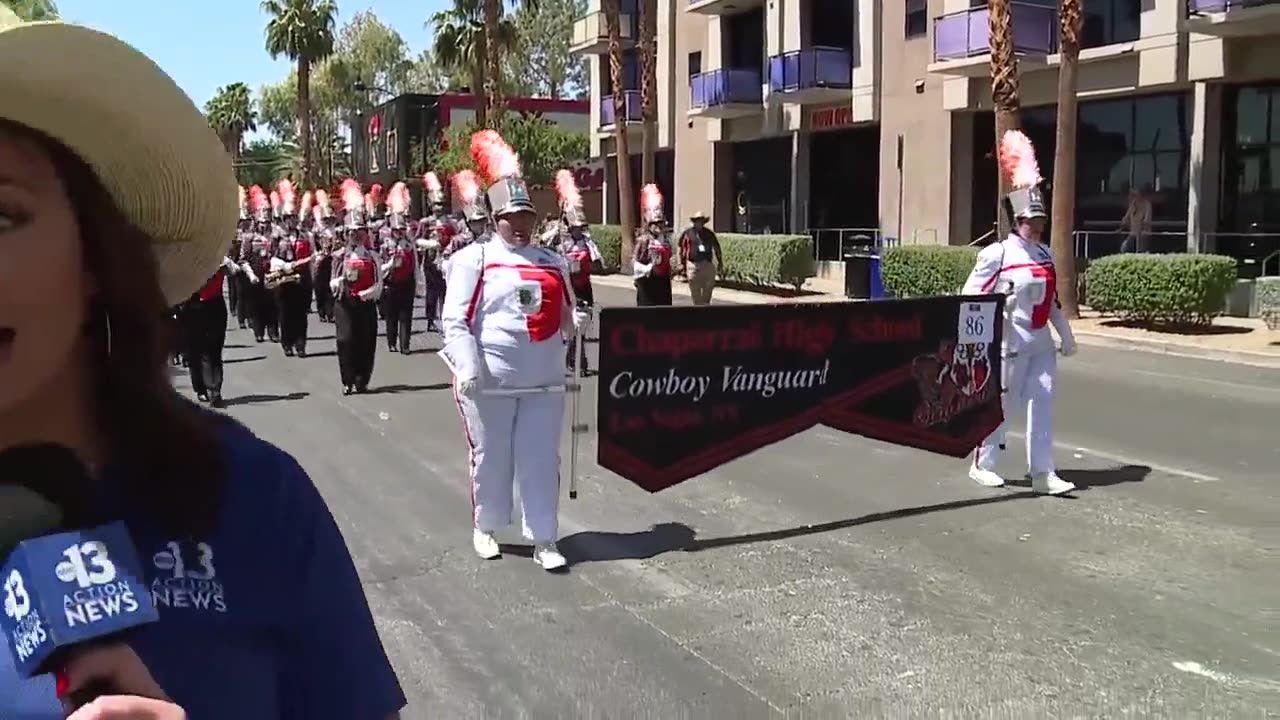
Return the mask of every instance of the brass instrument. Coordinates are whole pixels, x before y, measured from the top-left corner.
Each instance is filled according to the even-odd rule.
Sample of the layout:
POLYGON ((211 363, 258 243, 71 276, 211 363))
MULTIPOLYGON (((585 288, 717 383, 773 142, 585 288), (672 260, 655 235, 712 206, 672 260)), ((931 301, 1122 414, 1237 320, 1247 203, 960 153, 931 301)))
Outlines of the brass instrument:
POLYGON ((298 272, 296 267, 289 270, 281 270, 267 273, 264 280, 264 284, 267 289, 274 289, 282 285, 298 282, 302 281, 302 276, 298 272))

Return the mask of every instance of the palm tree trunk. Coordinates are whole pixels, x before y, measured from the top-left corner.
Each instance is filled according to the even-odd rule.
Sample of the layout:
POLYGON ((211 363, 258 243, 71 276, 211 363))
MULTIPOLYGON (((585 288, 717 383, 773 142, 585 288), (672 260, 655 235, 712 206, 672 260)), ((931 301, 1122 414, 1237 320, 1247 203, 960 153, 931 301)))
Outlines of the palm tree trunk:
POLYGON ((1051 243, 1057 275, 1057 293, 1064 312, 1070 319, 1079 317, 1078 286, 1073 232, 1075 207, 1077 140, 1077 72, 1080 47, 1079 41, 1082 19, 1081 0, 1062 0, 1060 10, 1061 27, 1060 38, 1061 59, 1058 80, 1057 101, 1056 138, 1053 181, 1051 243))
POLYGON ((625 94, 622 67, 619 0, 601 0, 607 27, 609 68, 614 118, 619 220, 621 227, 621 259, 623 270, 629 269, 634 247, 634 235, 638 198, 633 189, 626 119, 625 94))
POLYGON ((640 42, 640 65, 642 136, 641 184, 655 183, 655 159, 657 140, 657 101, 656 78, 657 51, 656 24, 657 4, 656 0, 639 0, 640 42))
POLYGON ((300 56, 298 60, 298 111, 303 158, 302 171, 302 181, 305 186, 310 186, 312 182, 311 168, 312 152, 311 134, 310 82, 310 60, 305 56, 300 56))
POLYGON ((487 127, 489 102, 488 101, 488 88, 486 84, 487 73, 486 72, 487 56, 479 59, 473 64, 472 73, 472 87, 471 92, 473 96, 484 93, 484 100, 476 104, 475 113, 477 127, 487 127))
MULTIPOLYGON (((1006 131, 1020 128, 1017 66, 1014 50, 1012 7, 1010 0, 988 0, 990 57, 995 131, 994 146, 997 150, 993 156, 998 158, 998 146, 1006 131)), ((1012 228, 1004 209, 1004 199, 1012 187, 997 163, 998 185, 997 225, 999 240, 1007 236, 1012 228)))
POLYGON ((495 128, 499 122, 502 111, 501 84, 501 50, 499 33, 502 11, 502 0, 483 0, 484 38, 486 72, 484 94, 484 101, 486 105, 485 124, 495 128))

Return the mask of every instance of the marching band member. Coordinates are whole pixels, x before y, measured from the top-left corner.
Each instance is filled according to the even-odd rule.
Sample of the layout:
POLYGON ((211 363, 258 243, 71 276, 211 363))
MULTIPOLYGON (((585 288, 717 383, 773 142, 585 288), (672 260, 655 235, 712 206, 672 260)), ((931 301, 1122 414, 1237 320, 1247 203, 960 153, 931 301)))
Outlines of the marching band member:
POLYGON ((444 296, 445 278, 442 268, 444 251, 450 246, 455 234, 453 225, 444 215, 444 193, 442 184, 434 172, 428 172, 423 176, 424 198, 431 212, 419 221, 419 237, 416 243, 420 253, 424 301, 424 310, 428 332, 439 332, 438 321, 444 296))
POLYGON ((389 191, 386 200, 389 213, 388 220, 390 239, 381 269, 384 278, 383 303, 385 314, 386 339, 389 349, 406 355, 410 353, 414 304, 420 282, 420 272, 415 244, 407 237, 406 217, 409 210, 410 198, 408 189, 403 182, 396 182, 389 191))
POLYGON ((261 342, 268 336, 273 343, 279 339, 276 308, 270 293, 264 283, 270 268, 270 259, 273 253, 273 244, 270 236, 273 230, 268 213, 270 209, 268 195, 256 185, 249 189, 250 206, 255 215, 255 230, 243 240, 239 261, 249 284, 244 287, 240 300, 248 306, 248 318, 257 342, 261 342))
POLYGON ((479 193, 479 183, 474 173, 469 170, 462 170, 455 174, 452 179, 456 193, 461 203, 461 211, 465 224, 465 229, 455 234, 448 246, 443 249, 443 258, 442 269, 447 281, 450 274, 449 264, 453 255, 477 239, 486 236, 489 224, 489 217, 479 193))
POLYGON ((240 268, 229 256, 223 258, 223 264, 203 286, 178 308, 178 318, 184 356, 187 361, 191 385, 199 400, 217 408, 225 407, 222 397, 223 373, 223 351, 226 338, 228 310, 222 294, 226 277, 234 277, 241 272, 240 268))
POLYGON ((1032 143, 1022 132, 1014 130, 1006 132, 1000 146, 1000 161, 1014 188, 1007 197, 1005 209, 1015 229, 1004 241, 984 247, 962 291, 967 294, 1003 293, 1007 295, 1003 341, 1004 394, 1003 399, 1005 422, 977 448, 969 473, 972 480, 989 487, 1005 485, 1005 481, 996 471, 1009 419, 1024 411, 1027 416, 1027 454, 1030 478, 1034 492, 1057 495, 1075 490, 1075 486, 1056 475, 1053 453, 1054 386, 1057 374, 1057 353, 1049 324, 1058 332, 1064 357, 1076 353, 1076 344, 1069 322, 1057 302, 1056 277, 1052 253, 1041 241, 1046 217, 1042 195, 1038 185, 1042 182, 1032 143))
POLYGON ((472 137, 472 152, 483 174, 491 181, 486 195, 496 223, 493 236, 485 235, 453 255, 448 273, 442 326, 444 345, 440 353, 454 374, 454 390, 470 446, 473 511, 473 549, 484 559, 499 557, 500 549, 494 533, 511 522, 514 482, 520 485, 523 536, 534 543, 534 560, 547 571, 563 568, 567 562, 556 546, 558 534, 560 443, 565 400, 563 394, 547 392, 504 396, 501 391, 542 388, 564 383, 564 334, 573 334, 576 323, 574 301, 563 257, 530 243, 537 218, 514 151, 492 130, 482 130, 472 137))
MULTIPOLYGON (((239 220, 237 233, 231 242, 226 256, 236 260, 240 254, 239 246, 241 237, 251 224, 247 201, 247 190, 242 186, 238 186, 239 204, 239 220)), ((230 315, 238 316, 241 273, 237 272, 231 275, 227 283, 228 311, 230 315)), ((240 329, 246 328, 246 321, 242 318, 238 318, 240 329)))
POLYGON ((637 306, 668 306, 672 304, 672 291, 671 264, 673 248, 665 230, 666 225, 662 205, 662 195, 655 184, 647 184, 642 189, 641 196, 642 216, 646 223, 646 231, 636 238, 633 266, 637 306))
POLYGON ((440 217, 444 211, 445 202, 443 186, 435 172, 426 172, 422 179, 424 194, 424 219, 429 216, 434 217, 440 217))
MULTIPOLYGON (((589 330, 594 304, 594 294, 591 279, 593 268, 602 265, 602 257, 598 248, 587 233, 588 224, 583 209, 583 202, 572 172, 563 168, 556 174, 555 185, 562 212, 559 220, 564 231, 558 239, 557 249, 565 258, 579 313, 585 321, 580 329, 584 338, 589 330)), ((570 339, 566 357, 568 367, 586 373, 588 369, 586 358, 582 357, 582 367, 578 368, 577 362, 578 348, 576 335, 570 339)))
POLYGON ((315 203, 312 208, 312 214, 316 252, 316 258, 313 264, 313 289, 317 315, 321 322, 332 322, 334 298, 329 279, 333 276, 331 254, 334 249, 334 232, 332 228, 333 212, 327 192, 318 188, 315 192, 315 203))
POLYGON ((351 179, 342 182, 342 200, 346 209, 346 245, 333 256, 333 277, 329 284, 335 295, 334 316, 336 346, 340 373, 345 395, 367 391, 374 367, 378 329, 376 304, 382 288, 378 257, 370 245, 369 230, 363 216, 364 200, 358 183, 351 179))
MULTIPOLYGON (((313 251, 309 241, 300 233, 295 230, 281 230, 281 236, 276 242, 269 270, 279 323, 279 339, 286 356, 305 356, 307 324, 310 301, 310 287, 303 281, 309 274, 313 251)), ((295 216, 295 190, 288 179, 280 181, 277 191, 281 201, 282 220, 290 223, 295 216)))

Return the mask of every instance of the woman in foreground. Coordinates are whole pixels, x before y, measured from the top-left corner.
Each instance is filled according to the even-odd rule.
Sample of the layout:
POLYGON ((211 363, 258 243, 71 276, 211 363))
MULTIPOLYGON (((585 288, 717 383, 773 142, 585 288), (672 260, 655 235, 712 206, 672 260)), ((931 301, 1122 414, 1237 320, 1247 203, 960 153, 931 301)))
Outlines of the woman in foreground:
POLYGON ((106 680, 128 693, 102 698, 70 714, 73 719, 175 720, 186 718, 381 720, 396 717, 406 701, 377 634, 346 544, 317 489, 295 460, 230 419, 203 410, 176 393, 168 378, 169 307, 190 296, 216 272, 236 225, 236 187, 228 157, 190 99, 150 60, 111 36, 61 22, 21 25, 6 7, 0 10, 0 211, 0 385, 0 452, 25 444, 53 443, 71 448, 94 473, 84 490, 106 521, 127 521, 161 620, 129 636, 127 645, 91 653, 64 671, 70 687, 56 688, 52 676, 20 679, 7 646, 0 654, 0 719, 56 720, 67 716, 57 696, 90 680, 106 680))

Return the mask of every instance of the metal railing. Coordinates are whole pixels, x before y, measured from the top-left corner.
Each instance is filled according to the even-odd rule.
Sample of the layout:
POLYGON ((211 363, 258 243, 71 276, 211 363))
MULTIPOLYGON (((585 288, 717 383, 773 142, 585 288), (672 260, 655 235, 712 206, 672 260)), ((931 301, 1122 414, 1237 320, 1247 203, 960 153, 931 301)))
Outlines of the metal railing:
MULTIPOLYGON (((570 47, 574 48, 607 42, 608 36, 606 17, 604 13, 598 11, 589 13, 575 20, 572 27, 570 47)), ((624 46, 629 46, 638 37, 636 16, 629 14, 619 14, 619 33, 624 46)))
POLYGON ((904 243, 903 239, 887 235, 877 228, 811 228, 804 232, 812 238, 814 259, 818 261, 842 261, 846 252, 858 248, 872 248, 876 250, 904 245, 916 245, 937 244, 937 231, 933 228, 914 230, 908 241, 904 243))
MULTIPOLYGON (((624 122, 631 123, 642 121, 642 99, 640 91, 624 91, 624 122)), ((612 127, 615 123, 615 108, 613 103, 614 95, 608 95, 600 98, 600 127, 612 127)))
POLYGON ((760 70, 753 68, 724 68, 700 73, 690 78, 690 108, 697 109, 722 106, 728 104, 763 105, 763 96, 760 70))
POLYGON ((771 92, 791 92, 815 88, 852 89, 852 51, 846 48, 814 46, 769 57, 769 85, 771 92))
POLYGON ((1221 13, 1250 8, 1272 5, 1280 5, 1280 0, 1187 0, 1187 11, 1189 15, 1221 13))
MULTIPOLYGON (((939 16, 933 19, 934 61, 961 60, 990 53, 989 12, 985 5, 939 16)), ((1057 51, 1057 8, 1025 2, 1012 2, 1014 50, 1017 54, 1046 55, 1057 51)))

